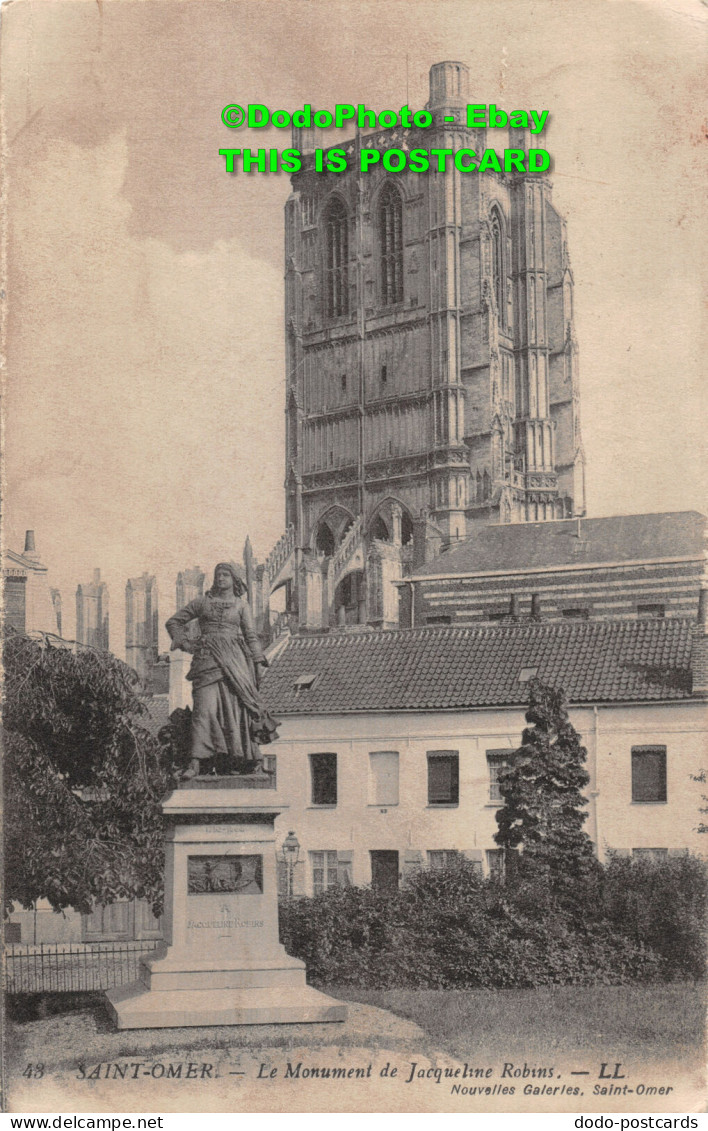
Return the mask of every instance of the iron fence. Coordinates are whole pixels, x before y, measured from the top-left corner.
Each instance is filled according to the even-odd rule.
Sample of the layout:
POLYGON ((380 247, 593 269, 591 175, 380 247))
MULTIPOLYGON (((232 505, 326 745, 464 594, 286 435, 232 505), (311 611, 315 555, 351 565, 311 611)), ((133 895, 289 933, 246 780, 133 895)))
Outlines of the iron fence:
POLYGON ((6 945, 4 950, 5 972, 5 988, 8 993, 56 992, 86 991, 107 989, 137 980, 140 976, 140 962, 143 956, 150 954, 159 943, 152 941, 145 941, 90 944, 65 943, 29 945, 6 945))

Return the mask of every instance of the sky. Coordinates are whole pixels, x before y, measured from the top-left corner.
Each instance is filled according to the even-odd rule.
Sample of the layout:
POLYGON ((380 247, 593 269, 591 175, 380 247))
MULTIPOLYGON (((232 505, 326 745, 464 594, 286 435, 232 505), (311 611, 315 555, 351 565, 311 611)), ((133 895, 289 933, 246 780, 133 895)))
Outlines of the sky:
POLYGON ((229 131, 220 120, 227 103, 263 102, 272 109, 359 101, 376 110, 425 104, 429 66, 452 57, 471 66, 471 101, 550 110, 544 145, 553 154, 554 203, 566 217, 573 270, 589 515, 706 508, 706 401, 702 377, 706 127, 702 120, 706 10, 697 0, 628 3, 623 0, 494 0, 331 2, 323 0, 54 0, 13 0, 3 7, 2 70, 7 217, 4 545, 21 551, 25 528, 35 528, 39 551, 63 597, 65 636, 74 634, 74 591, 99 566, 111 592, 111 646, 122 654, 125 580, 146 570, 159 576, 161 620, 173 611, 177 570, 240 556, 247 533, 261 561, 284 528, 283 208, 291 187, 285 174, 226 174, 219 147, 284 145, 281 131, 229 131))

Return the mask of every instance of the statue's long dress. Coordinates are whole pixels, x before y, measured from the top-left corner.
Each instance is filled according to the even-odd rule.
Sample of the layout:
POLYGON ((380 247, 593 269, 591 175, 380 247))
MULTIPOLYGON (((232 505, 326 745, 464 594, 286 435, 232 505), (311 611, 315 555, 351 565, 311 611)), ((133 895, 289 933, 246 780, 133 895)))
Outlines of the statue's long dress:
POLYGON ((192 759, 206 760, 218 754, 228 754, 232 759, 258 760, 260 756, 258 742, 270 742, 275 736, 275 724, 268 713, 258 691, 255 676, 255 663, 265 657, 254 626, 248 602, 241 598, 219 599, 208 594, 192 601, 167 621, 167 630, 177 647, 183 642, 185 626, 196 619, 201 633, 194 646, 194 658, 187 678, 193 683, 192 759))

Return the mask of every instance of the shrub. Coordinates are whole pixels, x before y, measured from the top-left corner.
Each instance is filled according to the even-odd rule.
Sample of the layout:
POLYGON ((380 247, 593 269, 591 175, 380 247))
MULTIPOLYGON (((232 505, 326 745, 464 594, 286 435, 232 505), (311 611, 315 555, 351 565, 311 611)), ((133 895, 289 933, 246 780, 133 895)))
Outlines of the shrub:
POLYGON ((708 869, 703 859, 688 855, 661 860, 612 858, 604 870, 602 889, 602 912, 616 934, 649 948, 662 959, 665 979, 704 977, 706 957, 706 887, 708 869))
MULTIPOLYGON (((595 873, 588 877, 586 899, 581 891, 570 909, 548 876, 520 874, 506 885, 482 878, 467 861, 450 868, 420 871, 397 893, 386 894, 366 888, 333 888, 311 899, 290 899, 281 905, 281 937, 288 950, 305 961, 313 981, 366 986, 370 988, 419 988, 528 987, 552 984, 616 984, 659 979, 679 967, 668 962, 666 952, 649 947, 644 927, 632 933, 618 927, 619 906, 614 920, 597 894, 595 873), (585 905, 586 915, 581 921, 578 908, 585 905)), ((609 899, 612 885, 604 888, 603 897, 609 899)), ((688 891, 691 878, 684 877, 688 891)))

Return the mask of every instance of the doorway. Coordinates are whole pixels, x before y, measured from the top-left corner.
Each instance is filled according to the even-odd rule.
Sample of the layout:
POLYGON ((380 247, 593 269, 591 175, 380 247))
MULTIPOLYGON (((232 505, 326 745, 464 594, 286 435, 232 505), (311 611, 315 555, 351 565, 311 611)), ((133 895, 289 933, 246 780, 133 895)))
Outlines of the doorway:
POLYGON ((393 892, 399 889, 399 851, 382 850, 370 851, 371 861, 372 887, 376 890, 387 892, 393 892))

